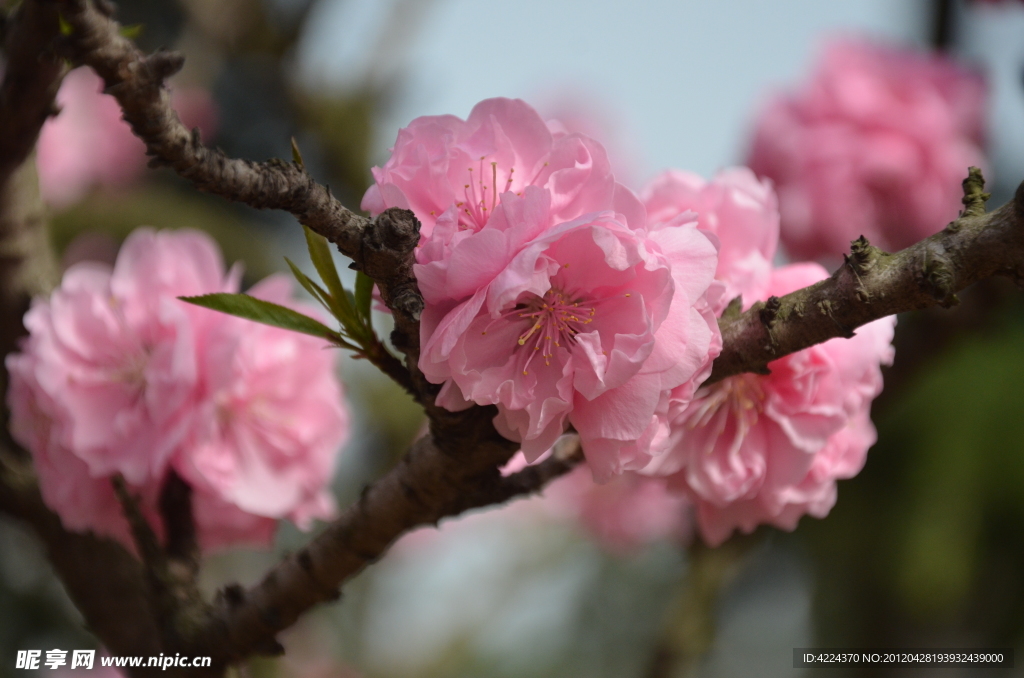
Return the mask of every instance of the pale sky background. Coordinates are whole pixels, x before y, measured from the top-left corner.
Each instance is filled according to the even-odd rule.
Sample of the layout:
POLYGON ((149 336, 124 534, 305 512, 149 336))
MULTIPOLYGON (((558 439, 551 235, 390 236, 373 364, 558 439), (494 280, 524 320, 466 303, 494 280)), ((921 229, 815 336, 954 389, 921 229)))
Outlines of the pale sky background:
MULTIPOLYGON (((399 129, 418 115, 450 113, 465 118, 475 103, 491 96, 521 97, 541 109, 555 99, 577 98, 594 105, 598 117, 615 122, 621 146, 627 146, 639 181, 670 165, 706 175, 743 159, 751 120, 769 92, 796 85, 809 71, 825 37, 838 34, 866 34, 909 45, 924 45, 928 36, 930 0, 746 0, 619 2, 612 0, 503 0, 433 0, 418 4, 410 0, 338 0, 322 4, 312 18, 298 57, 303 79, 317 86, 351 86, 370 69, 387 74, 399 69, 404 77, 391 115, 382 122, 378 160, 383 160, 399 129), (392 37, 389 61, 375 59, 381 28, 398 3, 412 16, 413 38, 392 37)), ((1024 148, 1024 123, 1024 105, 1019 79, 1024 52, 1024 9, 1009 1, 1005 7, 981 7, 960 25, 963 51, 983 60, 995 59, 992 75, 1003 84, 992 117, 1010 132, 1016 149, 1024 148)), ((1024 175, 1024 153, 1006 153, 1003 159, 1024 175)))
MULTIPOLYGON (((386 138, 378 140, 381 153, 392 144, 398 129, 418 115, 451 113, 464 118, 476 102, 492 96, 520 97, 539 106, 561 93, 580 96, 604 109, 600 116, 616 121, 637 151, 641 178, 670 165, 707 175, 742 158, 746 132, 756 107, 770 89, 797 81, 807 70, 824 36, 840 32, 882 35, 901 42, 920 43, 924 38, 921 18, 929 10, 927 0, 724 0, 643 2, 539 0, 435 0, 423 12, 403 65, 406 77, 391 120, 385 121, 386 138)), ((305 79, 318 84, 353 84, 368 69, 380 29, 397 0, 340 0, 323 4, 312 21, 299 56, 305 79)))

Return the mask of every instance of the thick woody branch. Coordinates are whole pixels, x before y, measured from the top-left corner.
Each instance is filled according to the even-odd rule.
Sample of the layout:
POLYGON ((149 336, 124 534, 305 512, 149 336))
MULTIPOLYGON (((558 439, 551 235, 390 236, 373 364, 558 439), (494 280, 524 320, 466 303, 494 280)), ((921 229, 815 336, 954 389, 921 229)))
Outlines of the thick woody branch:
MULTIPOLYGON (((114 655, 156 655, 162 651, 156 617, 150 606, 147 583, 139 562, 118 543, 92 535, 69 532, 62 527, 60 519, 43 502, 31 471, 4 450, 0 459, 0 510, 30 525, 43 542, 51 563, 71 598, 87 620, 90 629, 114 655)), ((132 675, 156 675, 156 671, 142 669, 132 675)))
POLYGON ((1024 184, 1019 187, 1014 200, 995 211, 984 213, 983 181, 979 170, 972 168, 965 183, 964 214, 939 233, 892 255, 870 245, 863 237, 854 242, 844 264, 830 278, 780 298, 758 303, 741 315, 720 319, 724 347, 706 384, 743 372, 767 373, 771 361, 836 337, 851 337, 856 328, 889 315, 936 306, 949 307, 958 303, 956 293, 986 277, 1007 276, 1019 283, 1024 282, 1024 184))
POLYGON ((8 18, 4 27, 3 51, 7 59, 0 91, 0 186, 6 185, 11 176, 33 150, 41 128, 46 119, 56 112, 54 100, 65 68, 51 47, 59 34, 59 25, 56 7, 52 2, 26 2, 17 6, 8 18))
POLYGON ((465 413, 451 413, 445 421, 434 422, 434 434, 420 439, 394 469, 364 491, 359 501, 302 550, 282 562, 252 589, 231 588, 223 593, 216 605, 214 620, 201 638, 206 644, 198 654, 208 654, 218 661, 235 661, 254 651, 273 652, 278 650, 274 635, 296 621, 299 615, 320 602, 337 598, 342 583, 382 556, 390 544, 402 534, 418 526, 428 525, 472 508, 493 504, 496 500, 482 489, 489 487, 500 493, 503 483, 497 469, 508 460, 517 446, 498 435, 492 426, 493 408, 473 408, 465 413))
MULTIPOLYGON (((49 246, 43 205, 40 199, 34 163, 31 154, 43 123, 55 110, 54 99, 65 67, 50 47, 59 33, 56 9, 50 3, 21 3, 7 16, 0 34, 5 61, 0 84, 0 358, 12 351, 23 332, 20 322, 32 295, 47 291, 56 281, 56 266, 49 246)), ((0 367, 0 392, 6 392, 6 374, 0 367)), ((1 416, 0 424, 6 424, 6 416, 1 416)))
POLYGON ((280 650, 273 636, 296 621, 298 616, 316 604, 337 598, 341 584, 378 559, 399 536, 421 525, 436 525, 442 518, 458 515, 468 510, 497 504, 538 491, 548 482, 574 468, 583 460, 577 436, 563 438, 548 461, 503 478, 497 470, 518 446, 496 435, 490 421, 494 412, 489 408, 476 408, 472 415, 457 417, 463 438, 428 436, 419 440, 396 468, 364 491, 359 501, 311 543, 279 565, 256 586, 247 592, 237 586, 223 592, 217 604, 214 621, 202 636, 209 645, 201 650, 224 662, 236 661, 255 649, 272 653, 280 650), (441 450, 434 440, 444 440, 449 448, 441 450))

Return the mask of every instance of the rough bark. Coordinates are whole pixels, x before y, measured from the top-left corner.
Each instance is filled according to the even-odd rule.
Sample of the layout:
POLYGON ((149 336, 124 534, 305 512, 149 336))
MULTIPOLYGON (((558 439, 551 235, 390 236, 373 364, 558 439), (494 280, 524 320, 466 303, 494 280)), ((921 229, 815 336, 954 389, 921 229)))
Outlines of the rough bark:
POLYGON ((958 303, 956 293, 980 280, 995 276, 1007 276, 1019 283, 1024 279, 1024 183, 1018 189, 1014 200, 991 213, 984 212, 983 181, 979 170, 972 168, 965 182, 964 213, 941 232, 892 255, 872 246, 863 237, 854 242, 844 264, 828 279, 785 296, 758 303, 740 316, 720 320, 724 347, 706 384, 743 372, 766 373, 773 360, 836 337, 849 337, 857 327, 889 315, 936 306, 949 307, 958 303))

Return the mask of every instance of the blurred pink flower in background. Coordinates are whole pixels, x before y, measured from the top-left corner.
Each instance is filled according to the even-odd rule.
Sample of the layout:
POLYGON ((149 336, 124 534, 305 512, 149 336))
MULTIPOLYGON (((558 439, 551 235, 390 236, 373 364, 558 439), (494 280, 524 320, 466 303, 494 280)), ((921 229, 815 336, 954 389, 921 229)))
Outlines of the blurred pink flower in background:
MULTIPOLYGON (((190 438, 173 459, 174 467, 190 484, 250 514, 276 518, 288 518, 304 529, 309 529, 313 519, 330 517, 337 508, 326 487, 333 475, 335 459, 349 428, 348 414, 342 403, 339 383, 334 376, 336 352, 326 350, 322 339, 222 315, 210 333, 209 345, 202 353, 201 373, 205 376, 207 394, 190 438)), ((319 315, 311 306, 291 302, 292 280, 276 274, 255 285, 247 294, 313 315, 319 315)))
POLYGON ((782 216, 782 242, 792 257, 835 260, 848 250, 851 241, 862 235, 874 244, 887 249, 901 249, 944 228, 960 211, 961 185, 970 165, 983 166, 986 85, 979 75, 938 54, 931 55, 854 40, 839 40, 829 45, 816 72, 801 90, 773 99, 758 118, 748 163, 753 170, 775 182, 782 216))
POLYGON ((665 479, 627 472, 605 484, 595 484, 588 469, 581 467, 551 483, 544 491, 545 504, 555 513, 577 519, 598 542, 613 553, 626 553, 662 540, 669 540, 684 544, 690 543, 693 531, 692 503, 683 494, 670 490, 665 479))
MULTIPOLYGON (((90 261, 72 266, 49 299, 36 299, 24 320, 29 333, 19 352, 7 357, 12 435, 33 454, 44 499, 71 530, 92 530, 127 542, 127 526, 111 488, 110 477, 120 473, 140 497, 144 512, 153 517, 161 485, 172 467, 193 486, 195 515, 201 546, 208 548, 239 542, 269 544, 278 518, 287 517, 304 527, 333 513, 333 500, 327 492, 336 455, 347 436, 349 423, 334 370, 334 354, 315 338, 257 325, 182 302, 175 297, 239 289, 238 270, 225 274, 219 250, 210 238, 201 232, 137 230, 125 241, 113 269, 90 261)), ((287 303, 291 284, 273 276, 252 291, 278 303, 287 303)))
MULTIPOLYGON (((134 181, 141 173, 146 164, 145 147, 122 118, 120 107, 113 97, 102 94, 103 82, 90 68, 82 67, 69 72, 56 95, 60 113, 46 121, 40 133, 38 144, 38 167, 42 196, 47 203, 56 208, 66 207, 80 199, 95 186, 122 186, 134 181)), ((208 93, 201 88, 188 87, 172 90, 172 103, 187 127, 199 127, 208 139, 216 127, 216 110, 208 93)))
MULTIPOLYGON (((627 471, 605 483, 595 483, 592 472, 584 463, 569 473, 550 482, 539 496, 528 502, 518 502, 512 506, 522 506, 523 520, 536 520, 538 512, 548 518, 580 524, 596 542, 613 554, 627 554, 637 549, 665 539, 684 544, 690 543, 693 531, 692 505, 685 495, 670 490, 665 478, 651 477, 627 471)), ((519 472, 529 465, 522 452, 518 452, 501 471, 505 476, 519 472)))
POLYGON ((691 224, 657 232, 646 229, 643 206, 629 190, 614 181, 604 149, 595 141, 578 134, 552 134, 536 112, 520 100, 494 99, 477 104, 466 122, 452 116, 421 117, 400 132, 391 160, 373 172, 377 183, 368 190, 362 205, 376 215, 387 206, 411 207, 425 227, 414 270, 426 303, 421 323, 421 369, 430 381, 444 384, 437 402, 452 411, 474 404, 497 404, 496 427, 506 437, 521 442, 528 461, 537 460, 571 424, 580 434, 594 477, 604 480, 624 470, 642 468, 650 461, 650 445, 661 425, 658 413, 670 390, 694 379, 709 365, 717 324, 712 316, 700 312, 716 263, 715 246, 691 224))
MULTIPOLYGON (((835 479, 853 477, 862 468, 867 450, 875 442, 875 432, 868 415, 871 401, 882 390, 881 364, 891 363, 894 318, 886 318, 859 328, 852 339, 835 339, 769 363, 770 375, 741 374, 699 389, 691 402, 678 404, 670 410, 671 428, 667 454, 657 457, 643 474, 669 477, 670 487, 685 493, 696 504, 698 524, 705 541, 716 546, 738 528, 748 532, 764 522, 792 530, 802 515, 826 516, 836 499, 835 479)), ((827 278, 827 272, 817 264, 803 263, 772 270, 770 264, 778 231, 778 215, 770 187, 742 168, 723 171, 709 183, 684 173, 668 172, 658 177, 643 193, 651 218, 671 225, 678 215, 697 210, 699 224, 721 239, 717 277, 727 286, 729 296, 742 295, 746 306, 774 295, 780 296, 827 278)))

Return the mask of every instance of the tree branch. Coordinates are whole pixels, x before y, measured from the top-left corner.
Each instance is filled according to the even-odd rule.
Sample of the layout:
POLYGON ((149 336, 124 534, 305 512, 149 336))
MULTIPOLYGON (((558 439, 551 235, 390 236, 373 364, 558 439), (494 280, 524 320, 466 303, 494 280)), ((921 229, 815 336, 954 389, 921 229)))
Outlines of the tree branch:
MULTIPOLYGON (((297 165, 279 160, 260 163, 234 159, 202 146, 197 133, 186 130, 170 106, 162 83, 182 65, 181 56, 163 51, 147 57, 118 32, 118 24, 85 0, 60 0, 61 13, 73 30, 62 43, 69 58, 90 65, 105 81, 108 93, 117 98, 130 124, 158 165, 167 165, 205 191, 258 208, 284 209, 330 240, 376 283, 395 318, 394 345, 404 352, 414 391, 431 419, 431 435, 418 441, 398 466, 366 490, 359 501, 301 551, 285 560, 249 591, 233 586, 224 591, 190 642, 191 654, 209 654, 219 667, 255 652, 279 652, 274 636, 312 606, 338 596, 338 586, 377 558, 405 531, 475 507, 490 504, 532 490, 571 467, 570 461, 558 461, 502 480, 498 471, 518 446, 498 435, 492 424, 495 409, 479 406, 453 414, 433 405, 437 386, 427 383, 418 369, 419 316, 424 305, 412 273, 413 251, 419 238, 419 224, 410 212, 391 208, 373 220, 353 214, 297 165)), ((983 277, 1006 274, 1020 279, 1024 262, 1024 196, 1019 189, 1015 203, 986 216, 979 207, 978 175, 970 183, 967 214, 938 235, 892 256, 859 240, 846 264, 827 281, 784 297, 757 304, 747 313, 721 320, 725 347, 709 381, 746 371, 765 372, 770 361, 837 336, 849 336, 855 327, 890 314, 933 305, 954 304, 956 291, 983 277)), ((53 0, 24 0, 26 6, 53 0)))
POLYGON ((64 72, 64 65, 51 48, 59 33, 59 25, 56 7, 50 2, 25 2, 17 6, 8 17, 5 27, 3 50, 8 59, 0 88, 0 139, 0 186, 6 185, 11 176, 33 150, 41 128, 46 119, 57 112, 54 101, 64 72))
POLYGON ((788 295, 755 304, 740 316, 720 319, 724 347, 706 384, 743 372, 767 373, 770 361, 837 337, 849 337, 857 327, 889 315, 936 306, 949 307, 958 303, 956 293, 980 280, 995 276, 1008 276, 1020 284, 1024 279, 1024 183, 1018 188, 1014 200, 993 212, 984 213, 983 179, 978 168, 972 168, 965 182, 964 214, 939 233, 892 255, 870 245, 863 237, 854 242, 844 264, 830 278, 788 295))
POLYGON ((502 486, 498 469, 518 447, 496 433, 491 422, 494 412, 492 408, 473 408, 469 413, 457 413, 441 426, 457 424, 458 430, 422 437, 395 468, 363 492, 361 498, 312 542, 273 569, 259 584, 244 593, 240 588, 227 591, 217 602, 214 621, 201 637, 209 643, 201 652, 229 662, 242 658, 254 649, 276 650, 275 634, 295 622, 298 616, 317 603, 337 598, 339 585, 382 556, 387 547, 402 534, 420 525, 436 524, 441 518, 495 502, 482 492, 468 493, 473 488, 502 486))
MULTIPOLYGON (((86 619, 90 630, 116 655, 157 655, 162 651, 159 630, 149 600, 147 583, 140 563, 119 544, 111 540, 96 537, 90 533, 75 533, 64 530, 59 517, 45 505, 30 469, 4 449, 0 464, 0 510, 29 524, 44 543, 50 561, 70 597, 86 619)), ((157 675, 155 671, 142 670, 137 675, 157 675)))
MULTIPOLYGON (((0 87, 0 232, 0 356, 5 356, 16 348, 17 341, 25 333, 20 321, 28 307, 31 296, 48 291, 57 280, 57 266, 49 246, 44 207, 40 199, 35 167, 31 154, 43 123, 55 110, 54 99, 65 67, 51 49, 59 30, 56 9, 50 4, 22 3, 6 17, 1 35, 3 51, 7 58, 0 87)), ((3 430, 0 436, 11 447, 6 431, 7 416, 5 411, 0 420, 3 430)), ((7 392, 7 372, 0 368, 0 392, 7 392)))

